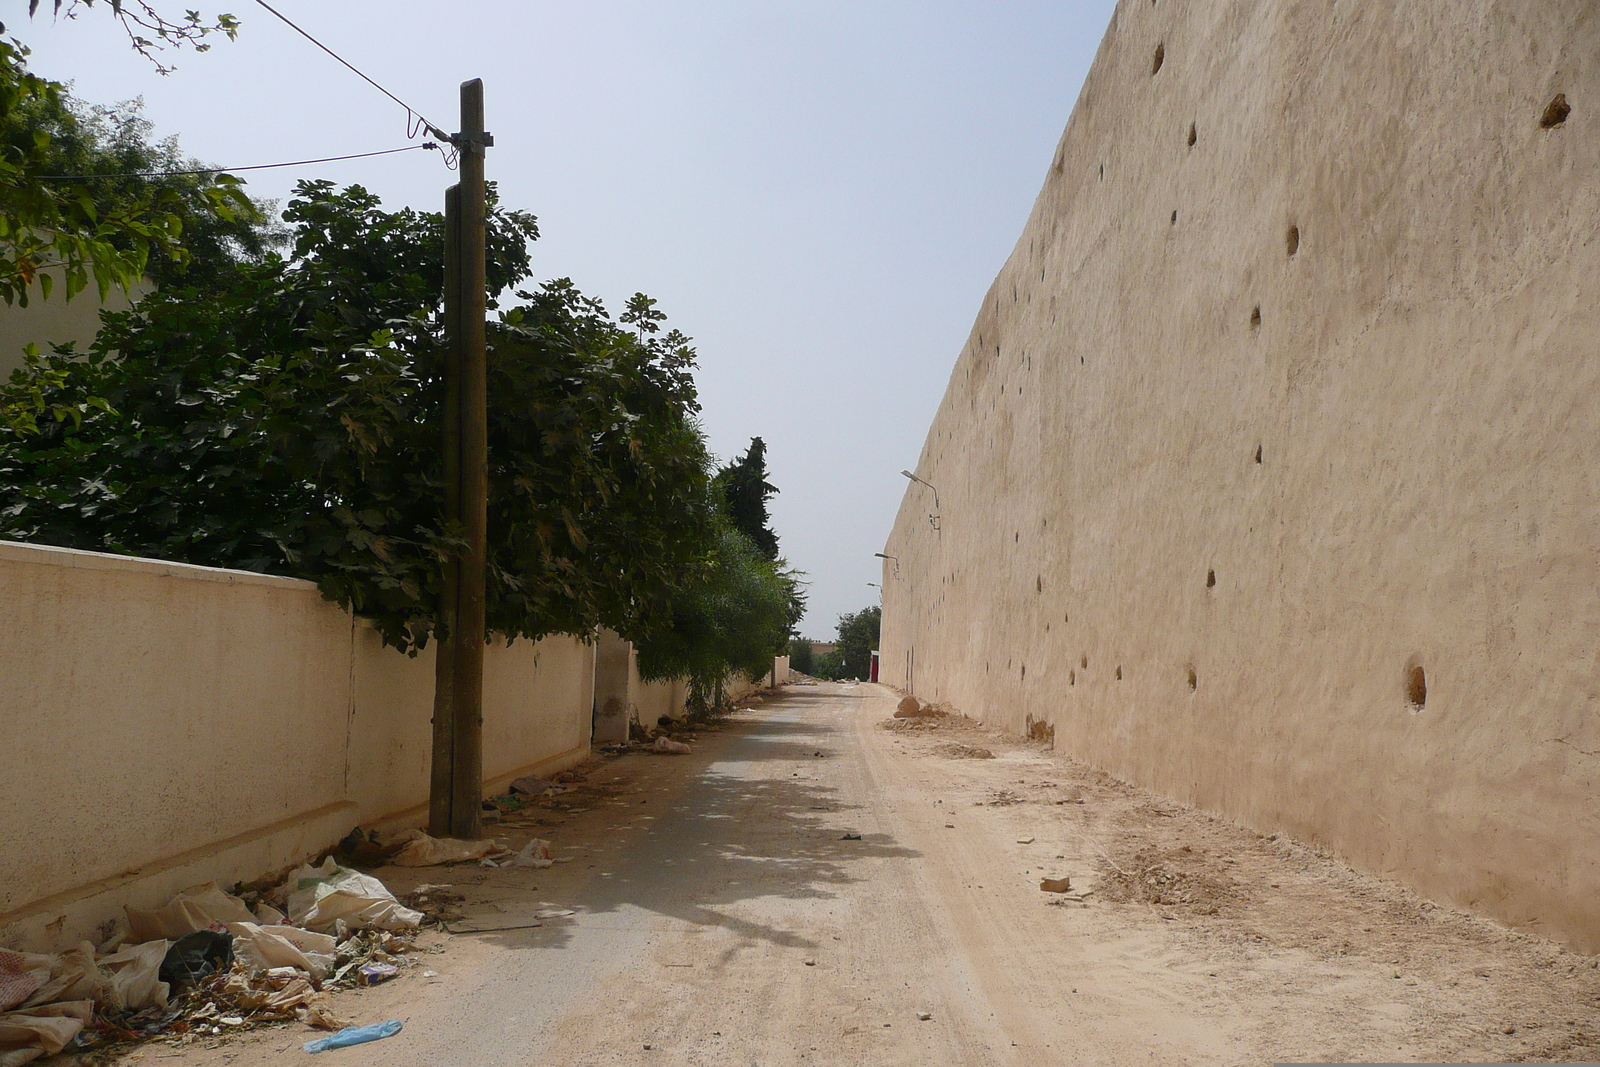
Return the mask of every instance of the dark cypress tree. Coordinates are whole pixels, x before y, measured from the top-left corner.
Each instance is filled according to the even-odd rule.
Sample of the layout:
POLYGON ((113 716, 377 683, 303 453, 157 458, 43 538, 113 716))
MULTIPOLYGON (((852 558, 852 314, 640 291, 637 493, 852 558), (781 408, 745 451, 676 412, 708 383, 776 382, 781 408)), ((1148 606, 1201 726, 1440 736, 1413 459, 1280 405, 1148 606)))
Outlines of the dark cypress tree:
POLYGON ((745 455, 718 471, 717 481, 726 513, 737 530, 746 535, 768 560, 777 560, 779 553, 778 537, 770 526, 766 499, 780 490, 768 483, 765 462, 766 447, 761 437, 754 437, 745 455))

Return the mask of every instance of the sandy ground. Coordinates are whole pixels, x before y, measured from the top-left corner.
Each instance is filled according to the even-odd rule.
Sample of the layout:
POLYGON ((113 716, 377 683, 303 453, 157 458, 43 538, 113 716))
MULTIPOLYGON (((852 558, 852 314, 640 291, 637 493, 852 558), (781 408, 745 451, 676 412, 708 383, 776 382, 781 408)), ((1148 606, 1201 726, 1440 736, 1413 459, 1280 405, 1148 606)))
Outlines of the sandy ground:
MULTIPOLYGON (((883 688, 822 685, 796 688, 700 737, 691 756, 628 755, 594 761, 569 813, 541 813, 536 832, 572 861, 544 871, 466 867, 378 871, 397 892, 422 882, 449 883, 468 897, 469 925, 522 928, 424 938, 433 949, 396 982, 336 996, 338 1010, 359 1022, 404 1019, 400 1036, 328 1055, 348 1063, 409 1065, 1158 1064, 1269 1064, 1275 1061, 1519 1061, 1600 1059, 1600 973, 1593 958, 1447 910, 1290 841, 1269 839, 1116 782, 1033 742, 1003 736, 959 719, 892 728, 893 695, 883 688), (1042 893, 1040 878, 1071 877, 1071 893, 1042 893), (573 915, 535 918, 554 907, 573 915)), ((243 1066, 299 1062, 310 1031, 295 1026, 251 1032, 211 1046, 151 1044, 121 1061, 243 1066)), ((502 834, 520 845, 530 828, 502 834)))

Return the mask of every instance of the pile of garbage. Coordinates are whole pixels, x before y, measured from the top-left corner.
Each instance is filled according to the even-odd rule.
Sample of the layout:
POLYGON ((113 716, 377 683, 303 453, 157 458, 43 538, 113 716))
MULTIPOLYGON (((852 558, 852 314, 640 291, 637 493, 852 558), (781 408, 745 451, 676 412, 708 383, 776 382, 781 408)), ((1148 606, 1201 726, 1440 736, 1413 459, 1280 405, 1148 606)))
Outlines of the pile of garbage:
POLYGON ((326 996, 333 989, 381 983, 399 974, 416 947, 406 936, 417 930, 425 915, 401 903, 377 878, 339 866, 332 855, 318 865, 301 865, 274 889, 233 895, 210 883, 189 888, 157 910, 126 909, 126 927, 97 948, 87 941, 64 953, 44 954, 0 949, 0 1067, 18 1067, 44 1055, 156 1038, 182 1043, 256 1025, 296 1020, 320 1029, 343 1031, 348 1024, 334 1015, 326 996))

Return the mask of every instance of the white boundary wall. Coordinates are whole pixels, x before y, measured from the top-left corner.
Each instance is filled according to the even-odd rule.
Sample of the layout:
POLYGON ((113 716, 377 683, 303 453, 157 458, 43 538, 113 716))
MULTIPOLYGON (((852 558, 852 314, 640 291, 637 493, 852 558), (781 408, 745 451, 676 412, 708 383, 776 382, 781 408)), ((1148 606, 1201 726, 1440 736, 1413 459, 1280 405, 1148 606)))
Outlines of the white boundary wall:
MULTIPOLYGON (((0 795, 0 944, 52 945, 75 941, 129 904, 152 907, 195 881, 254 879, 328 847, 355 826, 420 824, 425 820, 431 731, 433 649, 411 658, 384 647, 371 626, 322 598, 313 583, 238 571, 0 542, 0 795)), ((485 660, 485 784, 497 788, 519 773, 557 771, 589 753, 594 673, 594 648, 568 636, 491 647, 485 660)))

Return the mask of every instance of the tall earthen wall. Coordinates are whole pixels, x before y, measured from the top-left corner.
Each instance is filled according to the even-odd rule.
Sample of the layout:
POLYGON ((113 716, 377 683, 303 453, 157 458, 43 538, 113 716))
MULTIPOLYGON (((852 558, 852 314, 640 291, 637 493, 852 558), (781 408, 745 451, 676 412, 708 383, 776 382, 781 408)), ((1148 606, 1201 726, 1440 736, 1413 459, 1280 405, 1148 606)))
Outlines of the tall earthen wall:
POLYGON ((1590 1, 1123 0, 1115 13, 1020 241, 986 297, 927 438, 907 493, 885 552, 882 679, 1014 730, 1048 721, 1057 747, 1126 778, 1244 822, 1334 848, 1362 867, 1403 878, 1430 896, 1600 950, 1600 7, 1590 1))

